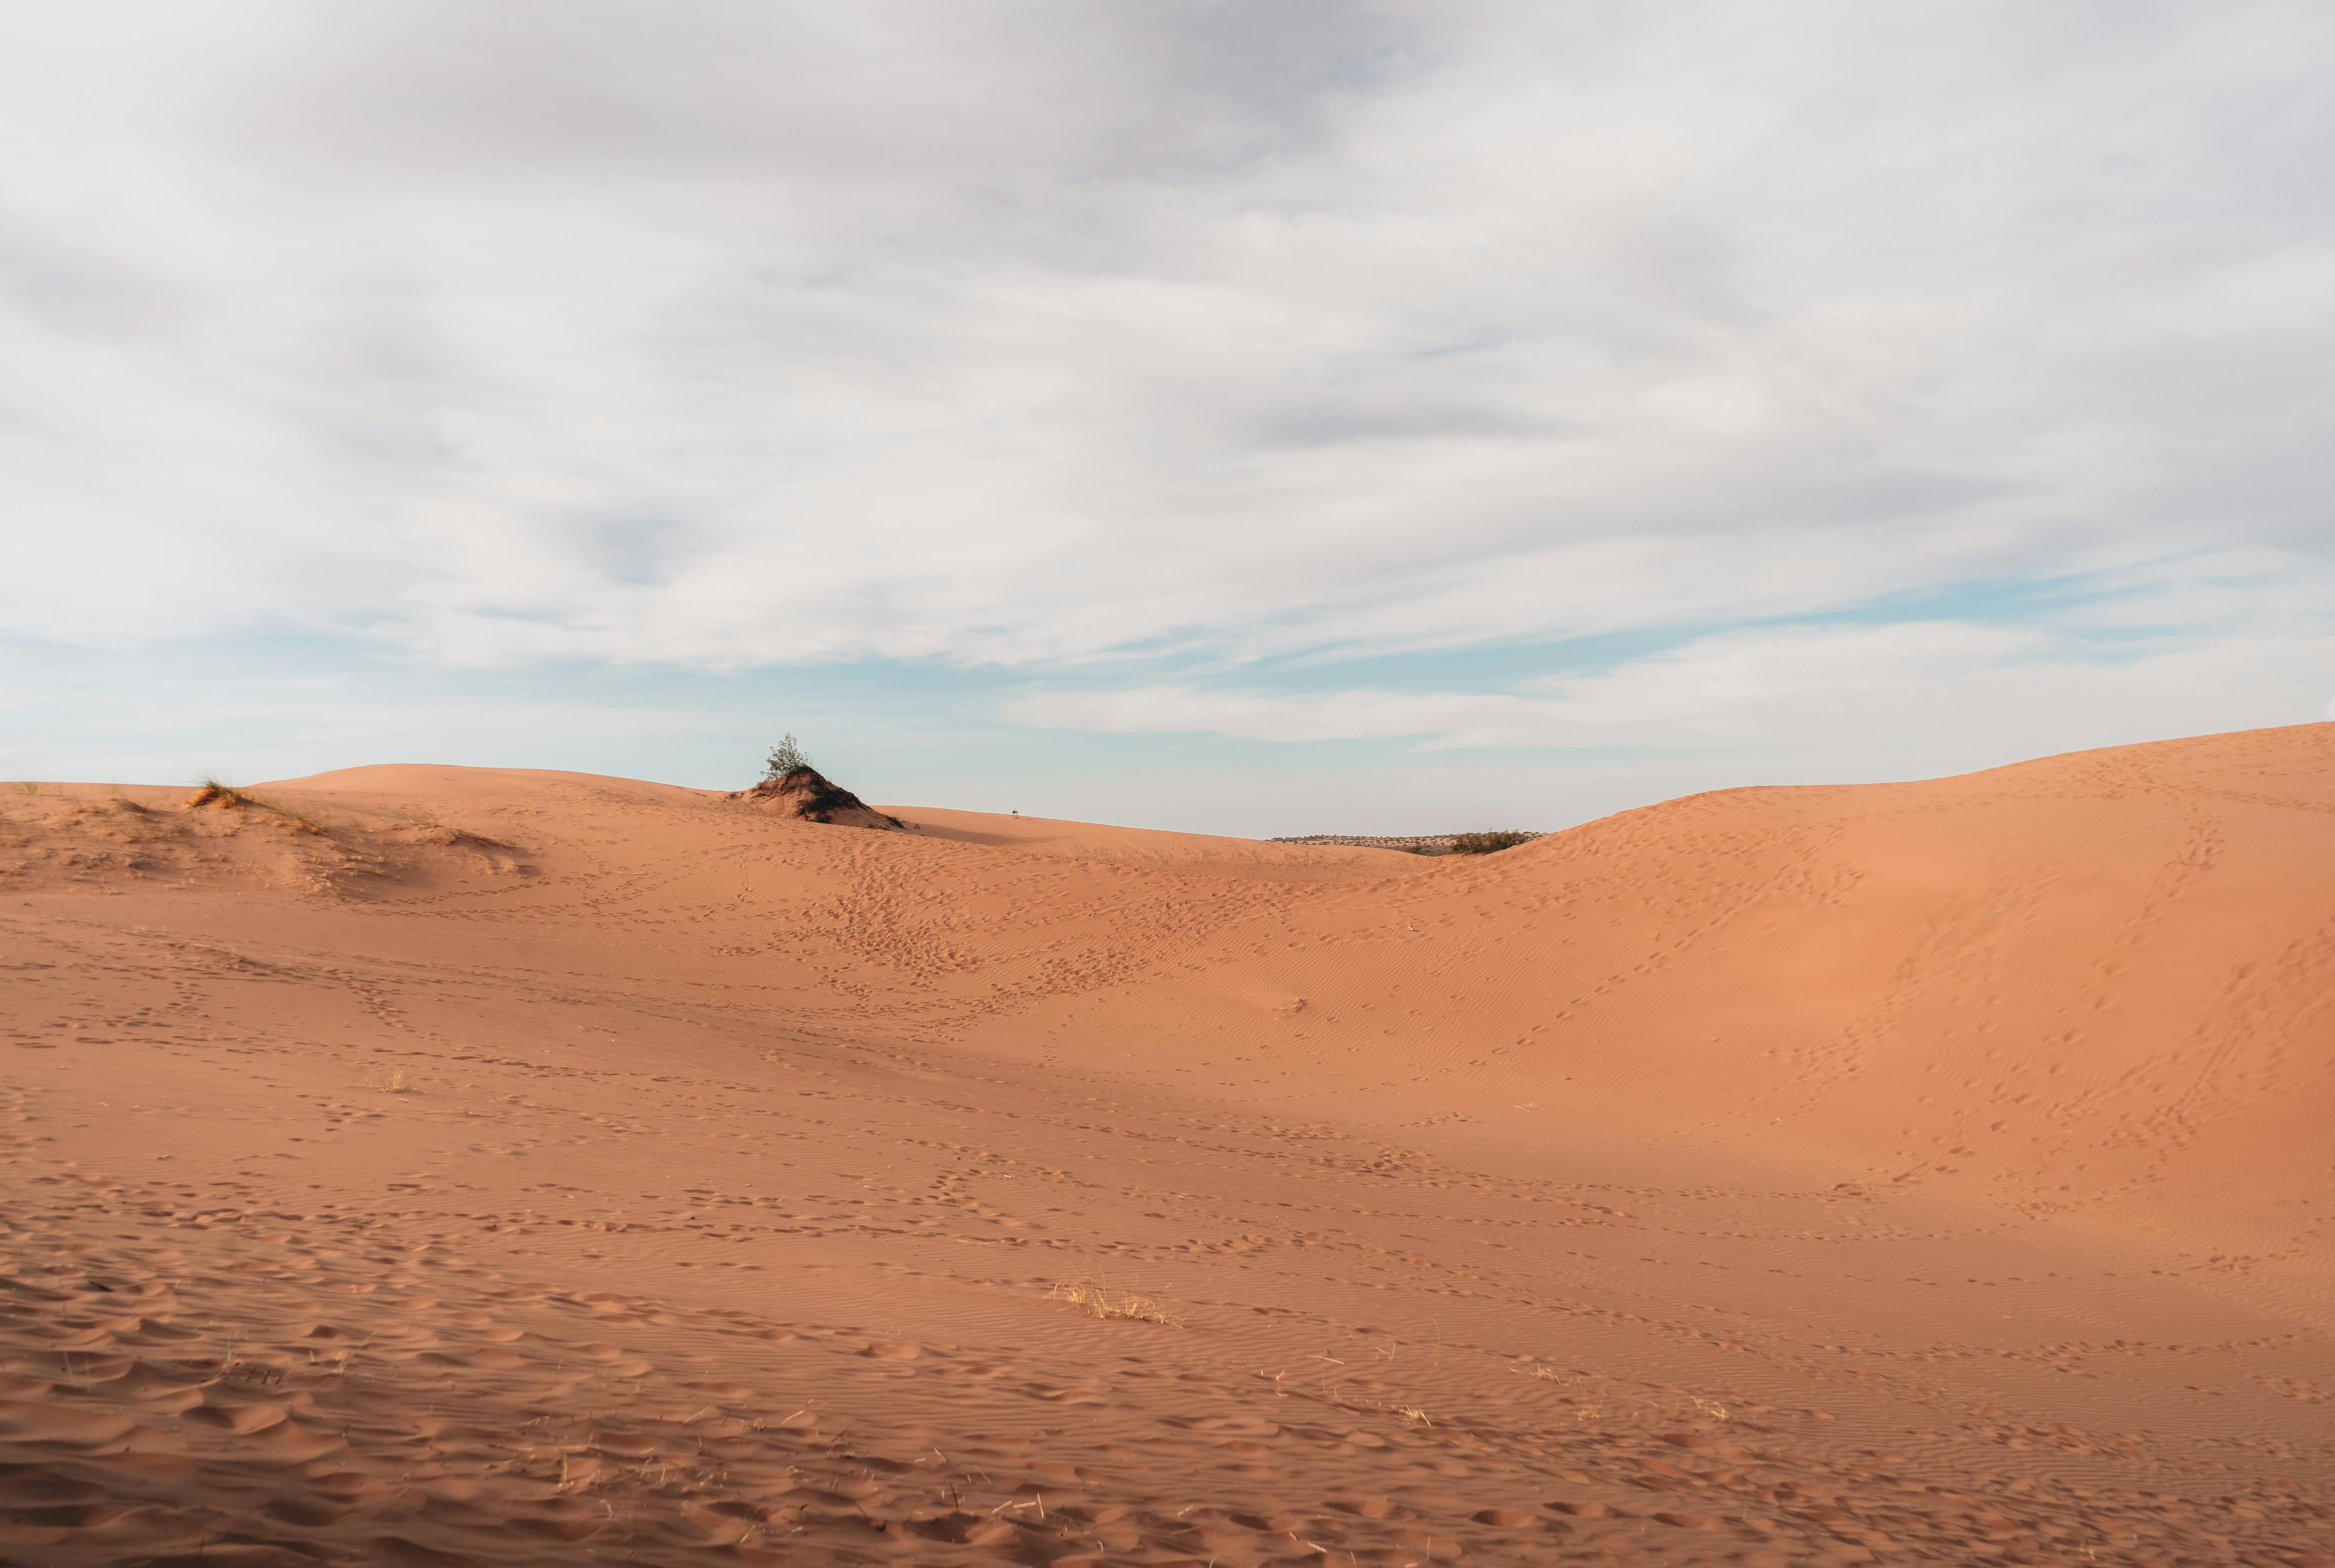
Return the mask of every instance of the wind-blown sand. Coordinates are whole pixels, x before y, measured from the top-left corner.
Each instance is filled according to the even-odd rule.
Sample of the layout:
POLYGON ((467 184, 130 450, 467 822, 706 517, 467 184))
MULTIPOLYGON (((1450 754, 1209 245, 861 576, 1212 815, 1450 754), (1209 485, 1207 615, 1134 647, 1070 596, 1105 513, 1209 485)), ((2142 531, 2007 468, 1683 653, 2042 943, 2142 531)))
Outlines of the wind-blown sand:
POLYGON ((791 822, 714 793, 564 773, 381 766, 257 788, 269 807, 179 808, 186 790, 52 786, 0 800, 0 1561, 25 1563, 2335 1563, 2335 724, 2086 753, 1923 785, 1730 790, 1623 814, 1486 858, 1275 845, 894 806, 907 833, 791 822), (1048 1292, 1073 1280, 1160 1299, 1177 1321, 1097 1321, 1048 1292))

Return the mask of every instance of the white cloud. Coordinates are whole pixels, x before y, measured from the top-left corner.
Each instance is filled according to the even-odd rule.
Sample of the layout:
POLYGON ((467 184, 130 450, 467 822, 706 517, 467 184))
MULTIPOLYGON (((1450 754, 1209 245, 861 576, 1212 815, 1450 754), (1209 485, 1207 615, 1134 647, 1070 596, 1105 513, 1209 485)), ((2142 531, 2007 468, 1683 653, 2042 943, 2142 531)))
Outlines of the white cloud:
MULTIPOLYGON (((582 658, 722 666, 867 656, 1043 667, 1165 647, 1208 659, 1439 648, 1806 615, 1943 583, 2120 570, 2224 545, 2323 562, 2334 342, 2335 15, 2313 6, 1470 7, 88 5, 25 12, 0 66, 0 630, 71 643, 212 635, 267 623, 356 633, 456 663, 582 658)), ((1856 668, 1755 641, 1674 669, 1524 694, 1349 693, 1309 719, 1159 692, 1116 713, 1215 702, 1227 722, 1466 740, 1597 732, 1737 734, 1792 691, 1861 692, 1856 668), (1617 717, 1634 695, 1671 717, 1617 717)), ((2195 595, 2166 586, 2147 613, 2245 640, 2260 584, 2195 595)), ((2030 655, 1983 638, 1902 655, 1976 678, 2030 655)))

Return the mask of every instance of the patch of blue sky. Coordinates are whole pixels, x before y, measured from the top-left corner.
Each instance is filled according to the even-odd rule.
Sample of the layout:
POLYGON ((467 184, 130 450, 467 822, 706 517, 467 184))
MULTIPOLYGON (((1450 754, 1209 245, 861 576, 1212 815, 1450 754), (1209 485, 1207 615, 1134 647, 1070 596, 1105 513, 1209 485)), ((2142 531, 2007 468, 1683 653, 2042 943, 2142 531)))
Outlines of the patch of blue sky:
POLYGON ((1210 683, 1285 695, 1357 688, 1412 692, 1507 692, 1551 675, 1594 675, 1717 635, 1793 628, 1949 623, 1993 628, 2047 627, 2104 661, 2140 657, 2163 640, 2166 629, 2151 617, 2119 625, 2112 615, 2118 602, 2137 602, 2156 587, 2115 581, 2097 573, 2036 577, 2004 577, 1958 583, 1788 615, 1649 626, 1595 635, 1492 643, 1454 648, 1366 653, 1323 648, 1235 664, 1165 658, 1118 661, 1049 680, 1059 688, 1123 684, 1206 676, 1210 683), (2055 618, 2074 608, 2107 611, 2076 629, 2054 625, 2055 618))

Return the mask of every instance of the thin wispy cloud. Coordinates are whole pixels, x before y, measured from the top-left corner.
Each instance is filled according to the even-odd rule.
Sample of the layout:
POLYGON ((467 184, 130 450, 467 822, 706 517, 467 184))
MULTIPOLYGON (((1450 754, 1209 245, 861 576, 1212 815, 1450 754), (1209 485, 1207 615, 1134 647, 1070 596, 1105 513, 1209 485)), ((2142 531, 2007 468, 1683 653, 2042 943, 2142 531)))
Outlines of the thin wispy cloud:
POLYGON ((1879 766, 1905 773, 1949 768, 1978 736, 2004 758, 2074 748, 2101 730, 2151 728, 2167 734, 2311 719, 2262 700, 2265 677, 2335 662, 2335 635, 2253 634, 2173 646, 2088 648, 2040 629, 1949 623, 1901 623, 1881 625, 1792 627, 1723 634, 1588 674, 1543 678, 1507 692, 1349 688, 1298 692, 1169 685, 1032 693, 1007 704, 1008 715, 1032 725, 1138 735, 1206 733, 1282 743, 1349 740, 1401 740, 1423 750, 1459 749, 1679 750, 1816 760, 1831 769, 1879 766))
POLYGON ((996 672, 992 715, 1046 733, 1411 736, 1425 746, 1685 744, 1805 747, 1872 673, 1856 656, 1764 681, 1724 719, 1691 720, 1724 651, 1840 648, 1839 616, 1905 623, 1898 689, 1938 713, 1921 765, 1995 762, 2006 732, 2086 742, 2318 715, 2335 686, 2325 431, 2335 422, 2335 16, 2313 5, 2152 6, 907 5, 97 5, 20 9, 0 57, 0 632, 33 648, 194 647, 267 632, 445 671, 578 670, 646 667, 717 676, 852 666, 996 672), (1545 664, 1454 686, 1448 660, 1539 646, 1545 664), (1956 697, 2015 667, 2012 724, 1956 697), (1582 665, 1584 639, 1655 642, 1582 665), (2153 710, 2150 691, 2240 689, 2153 710))

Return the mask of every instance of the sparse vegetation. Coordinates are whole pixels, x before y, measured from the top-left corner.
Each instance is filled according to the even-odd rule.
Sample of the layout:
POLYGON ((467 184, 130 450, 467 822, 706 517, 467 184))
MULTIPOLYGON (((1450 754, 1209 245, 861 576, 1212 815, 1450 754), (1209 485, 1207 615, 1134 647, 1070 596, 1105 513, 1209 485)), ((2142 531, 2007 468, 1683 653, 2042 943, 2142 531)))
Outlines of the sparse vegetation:
POLYGON ((418 1087, 408 1080, 402 1070, 392 1070, 383 1075, 372 1075, 363 1080, 361 1087, 375 1092, 403 1095, 420 1093, 418 1087))
POLYGON ((1478 855, 1494 853, 1527 842, 1534 836, 1520 830, 1487 830, 1482 832, 1464 833, 1455 836, 1451 841, 1450 853, 1461 855, 1478 855))
POLYGON ((329 824, 322 817, 295 808, 272 804, 267 808, 272 810, 291 828, 315 836, 322 836, 329 824))
POLYGON ((811 763, 793 733, 788 732, 771 751, 766 761, 764 782, 779 780, 796 771, 809 769, 811 763))
POLYGON ((1153 1298, 1132 1292, 1113 1292, 1101 1282, 1082 1277, 1059 1282, 1049 1293, 1048 1299, 1070 1302, 1085 1315, 1099 1319, 1143 1321, 1166 1326, 1183 1327, 1182 1319, 1153 1298))
POLYGON ((20 792, 27 796, 37 797, 41 792, 42 786, 38 781, 21 781, 16 787, 20 792))

